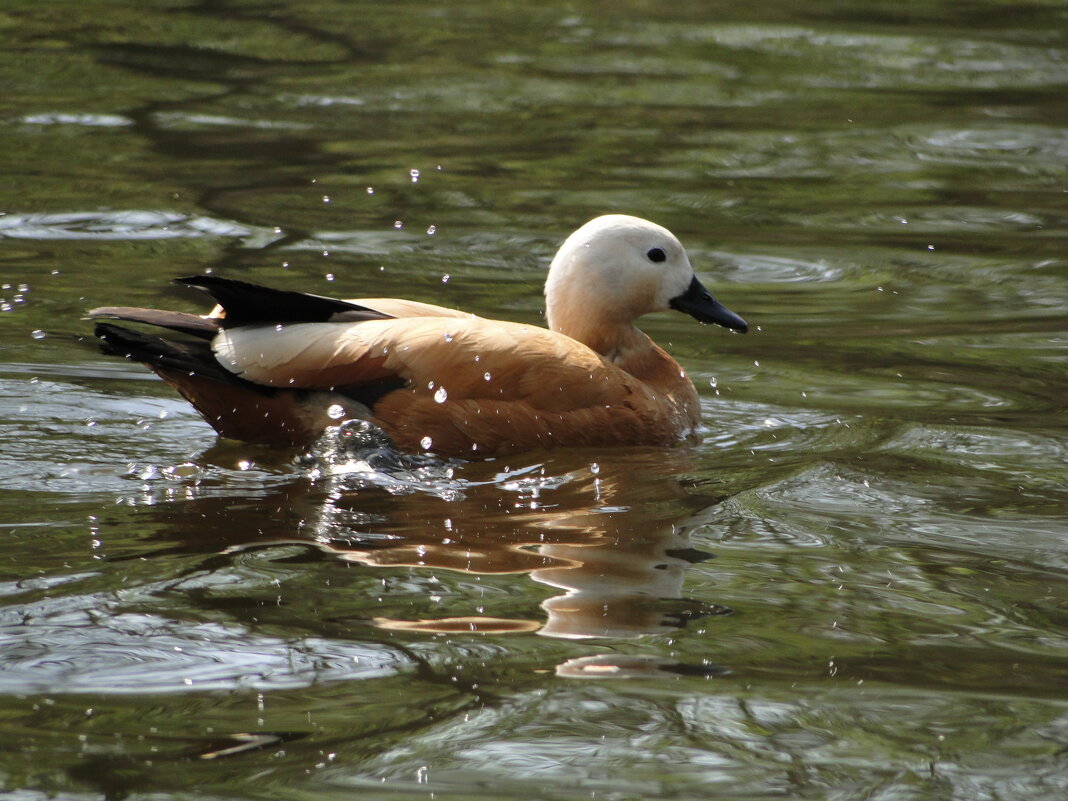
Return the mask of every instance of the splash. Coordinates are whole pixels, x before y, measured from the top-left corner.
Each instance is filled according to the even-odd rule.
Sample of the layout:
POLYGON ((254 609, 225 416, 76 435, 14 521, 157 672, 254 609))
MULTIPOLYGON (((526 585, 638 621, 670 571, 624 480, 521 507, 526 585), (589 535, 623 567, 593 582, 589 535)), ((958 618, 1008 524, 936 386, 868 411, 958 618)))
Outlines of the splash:
POLYGON ((382 429, 365 420, 348 420, 337 426, 329 428, 310 450, 299 458, 298 462, 309 469, 309 477, 316 482, 329 482, 333 490, 350 491, 375 487, 396 495, 427 494, 451 501, 463 499, 466 482, 456 477, 457 460, 445 460, 431 454, 409 454, 397 449, 382 429))

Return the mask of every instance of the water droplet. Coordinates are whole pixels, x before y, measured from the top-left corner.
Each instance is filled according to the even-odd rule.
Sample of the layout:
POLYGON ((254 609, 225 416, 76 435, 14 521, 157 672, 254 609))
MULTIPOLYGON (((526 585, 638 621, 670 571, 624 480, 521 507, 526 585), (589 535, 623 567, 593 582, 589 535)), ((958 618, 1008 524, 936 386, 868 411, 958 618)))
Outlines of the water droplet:
POLYGON ((333 404, 327 408, 327 415, 332 419, 339 419, 345 416, 345 408, 338 404, 333 404))
POLYGON ((403 222, 400 220, 395 220, 393 224, 394 228, 399 230, 403 228, 403 222))
POLYGON ((328 204, 332 201, 331 200, 330 196, 326 195, 323 195, 322 200, 324 204, 328 204))
POLYGON ((440 386, 434 395, 435 402, 440 404, 445 402, 448 396, 447 392, 444 386, 440 386))
POLYGON ((442 276, 441 282, 444 284, 449 282, 451 276, 447 273, 442 276))
POLYGON ((595 462, 590 464, 590 472, 596 475, 600 472, 600 468, 598 463, 595 462))
POLYGON ((367 194, 372 195, 373 195, 375 191, 373 187, 369 186, 366 189, 367 194))
POLYGON ((335 280, 335 276, 331 273, 327 273, 324 277, 329 282, 331 282, 335 280))
POLYGON ((413 183, 418 182, 420 175, 420 171, 417 169, 411 169, 410 172, 411 179, 413 183))
POLYGON ((420 441, 420 446, 425 450, 429 450, 432 446, 433 442, 431 436, 424 436, 420 441))
POLYGON ((436 226, 432 224, 427 228, 427 234, 433 236, 436 232, 436 226))
POLYGON ((491 373, 487 371, 483 374, 483 378, 485 381, 489 381, 493 378, 492 377, 491 373))
POLYGON ((454 335, 448 331, 443 334, 443 338, 446 343, 451 343, 454 339, 454 335))
POLYGON ((42 330, 38 329, 31 332, 31 337, 36 340, 40 340, 46 338, 47 334, 42 330))

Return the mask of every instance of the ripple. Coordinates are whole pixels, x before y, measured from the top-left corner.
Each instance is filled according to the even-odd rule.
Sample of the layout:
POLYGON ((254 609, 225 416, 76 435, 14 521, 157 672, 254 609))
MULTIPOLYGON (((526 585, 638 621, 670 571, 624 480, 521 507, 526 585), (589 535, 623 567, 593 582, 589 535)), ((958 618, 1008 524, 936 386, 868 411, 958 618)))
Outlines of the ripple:
POLYGON ((982 89, 1054 86, 1064 82, 1063 51, 1052 48, 1037 48, 987 40, 833 31, 787 26, 725 25, 693 28, 687 34, 689 38, 701 37, 731 48, 753 49, 789 57, 798 67, 781 73, 783 81, 821 88, 878 87, 899 88, 904 82, 912 87, 982 89))
MULTIPOLYGON (((940 206, 936 208, 917 207, 913 208, 903 207, 894 212, 858 210, 851 212, 837 211, 833 213, 790 215, 790 219, 799 226, 885 232, 914 235, 919 234, 958 235, 1009 231, 1034 232, 1050 227, 1056 223, 1054 215, 1007 209, 954 206, 940 206)), ((933 243, 929 249, 935 250, 933 243)))
POLYGON ((318 637, 281 638, 257 634, 239 625, 182 621, 146 613, 109 613, 99 598, 81 598, 83 609, 50 610, 38 604, 19 608, 17 621, 10 611, 0 615, 0 645, 5 655, 0 667, 0 692, 13 693, 55 692, 144 694, 247 688, 269 689, 305 687, 319 682, 376 678, 400 672, 407 664, 398 654, 376 644, 333 641, 318 637))
POLYGON ((924 453, 933 458, 954 458, 965 456, 987 463, 991 460, 1003 460, 1021 464, 1033 465, 1036 461, 1048 464, 1059 463, 1068 463, 1068 442, 1034 433, 1007 429, 967 428, 955 427, 951 429, 943 429, 924 426, 914 426, 900 436, 887 443, 885 448, 924 453))
POLYGON ((939 427, 928 425, 913 425, 881 446, 882 451, 904 455, 914 460, 931 463, 932 468, 951 473, 966 470, 987 474, 996 482, 1003 482, 1010 476, 1018 491, 1051 491, 1064 499, 1067 495, 1062 467, 1068 462, 1068 443, 1056 437, 1004 428, 996 430, 984 427, 939 427))
POLYGON ((717 399, 703 404, 705 423, 702 427, 705 446, 716 448, 745 448, 752 453, 775 452, 793 453, 800 450, 808 454, 836 451, 844 447, 857 446, 874 438, 868 426, 862 425, 859 418, 841 416, 814 409, 796 408, 756 402, 717 399))
POLYGON ((899 134, 919 160, 958 166, 981 166, 985 169, 995 166, 1027 166, 1032 169, 1064 175, 1063 165, 1068 161, 1068 137, 1063 129, 1040 125, 1028 126, 1004 124, 965 129, 927 128, 908 128, 899 130, 899 134))
POLYGON ((0 216, 0 236, 15 239, 58 240, 141 240, 216 237, 245 239, 247 245, 260 247, 281 236, 276 230, 250 226, 204 216, 191 216, 176 212, 144 210, 117 210, 98 212, 27 213, 10 212, 0 216))
POLYGON ((227 456, 223 464, 204 463, 202 451, 216 441, 213 433, 182 399, 169 396, 161 398, 129 393, 113 394, 101 390, 101 383, 111 379, 137 381, 139 387, 154 385, 156 379, 122 362, 80 366, 6 365, 3 371, 18 378, 0 377, 0 480, 6 489, 33 492, 45 491, 70 496, 114 493, 113 501, 126 505, 138 505, 243 487, 250 491, 262 490, 292 472, 293 467, 261 467, 251 462, 245 449, 227 456))
POLYGON ((1014 513, 1010 504, 1016 504, 1015 494, 1003 494, 1000 509, 994 499, 988 500, 987 514, 977 515, 970 494, 977 480, 961 471, 944 471, 940 483, 914 479, 915 465, 907 465, 896 472, 886 460, 873 454, 861 462, 868 472, 829 459, 752 493, 741 503, 760 519, 757 528, 774 530, 777 536, 808 543, 815 535, 826 541, 844 538, 880 545, 913 543, 932 548, 950 548, 981 554, 997 551, 1000 558, 1019 558, 1052 569, 1064 569, 1068 564, 1063 547, 1063 528, 1052 516, 1044 519, 1014 513))
POLYGON ((249 128, 269 130, 310 130, 313 126, 307 123, 301 123, 276 120, 242 118, 219 114, 190 113, 186 112, 167 112, 154 115, 162 128, 194 129, 201 128, 230 127, 249 128))
POLYGON ((307 94, 283 94, 278 97, 280 102, 293 104, 297 106, 313 106, 318 107, 341 106, 363 106, 367 102, 362 98, 353 96, 339 95, 307 94))
MULTIPOLYGON (((794 256, 789 257, 764 254, 737 254, 716 251, 710 254, 710 258, 718 264, 726 265, 725 279, 749 283, 780 283, 835 282, 855 273, 857 269, 849 265, 831 263, 825 259, 805 259, 794 256)), ((696 251, 694 256, 698 256, 700 252, 696 251)))
POLYGON ((22 579, 15 581, 6 581, 0 582, 0 596, 11 596, 43 590, 49 591, 62 586, 98 576, 97 572, 87 572, 62 575, 46 576, 22 579))
POLYGON ((121 127, 133 125, 133 120, 125 116, 112 114, 75 113, 53 112, 23 116, 20 121, 27 124, 46 125, 77 125, 91 127, 121 127))

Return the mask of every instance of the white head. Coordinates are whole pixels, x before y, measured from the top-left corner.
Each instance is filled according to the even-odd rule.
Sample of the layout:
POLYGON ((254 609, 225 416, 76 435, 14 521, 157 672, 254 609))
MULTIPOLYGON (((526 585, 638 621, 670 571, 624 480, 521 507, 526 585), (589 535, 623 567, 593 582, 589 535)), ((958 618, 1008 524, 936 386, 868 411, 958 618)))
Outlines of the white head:
POLYGON ((698 281, 683 246, 669 230, 643 219, 625 215, 605 215, 591 220, 568 237, 552 261, 545 288, 549 327, 586 342, 591 337, 580 334, 593 326, 628 326, 640 315, 673 309, 689 313, 703 322, 713 322, 741 331, 746 330, 744 321, 715 302, 698 281))

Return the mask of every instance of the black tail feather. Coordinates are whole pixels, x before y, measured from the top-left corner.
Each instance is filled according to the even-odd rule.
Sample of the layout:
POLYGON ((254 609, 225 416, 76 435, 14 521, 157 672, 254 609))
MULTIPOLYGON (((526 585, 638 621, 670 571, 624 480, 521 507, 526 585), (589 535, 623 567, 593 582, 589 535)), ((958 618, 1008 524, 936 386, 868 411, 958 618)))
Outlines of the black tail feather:
POLYGON ((224 369, 216 360, 209 343, 201 339, 182 341, 170 340, 108 323, 97 323, 93 332, 101 342, 100 346, 103 354, 123 357, 143 363, 157 371, 177 371, 228 384, 240 384, 265 395, 272 395, 276 390, 251 383, 224 369))
POLYGON ((103 318, 147 324, 210 340, 217 334, 221 326, 219 319, 200 316, 183 312, 151 309, 135 307, 100 307, 88 311, 88 317, 96 319, 103 318))
POLYGON ((328 297, 267 287, 238 280, 209 275, 175 278, 175 282, 194 287, 208 293, 227 312, 221 322, 223 327, 234 327, 244 325, 313 322, 354 322, 391 318, 389 316, 354 303, 328 297))

